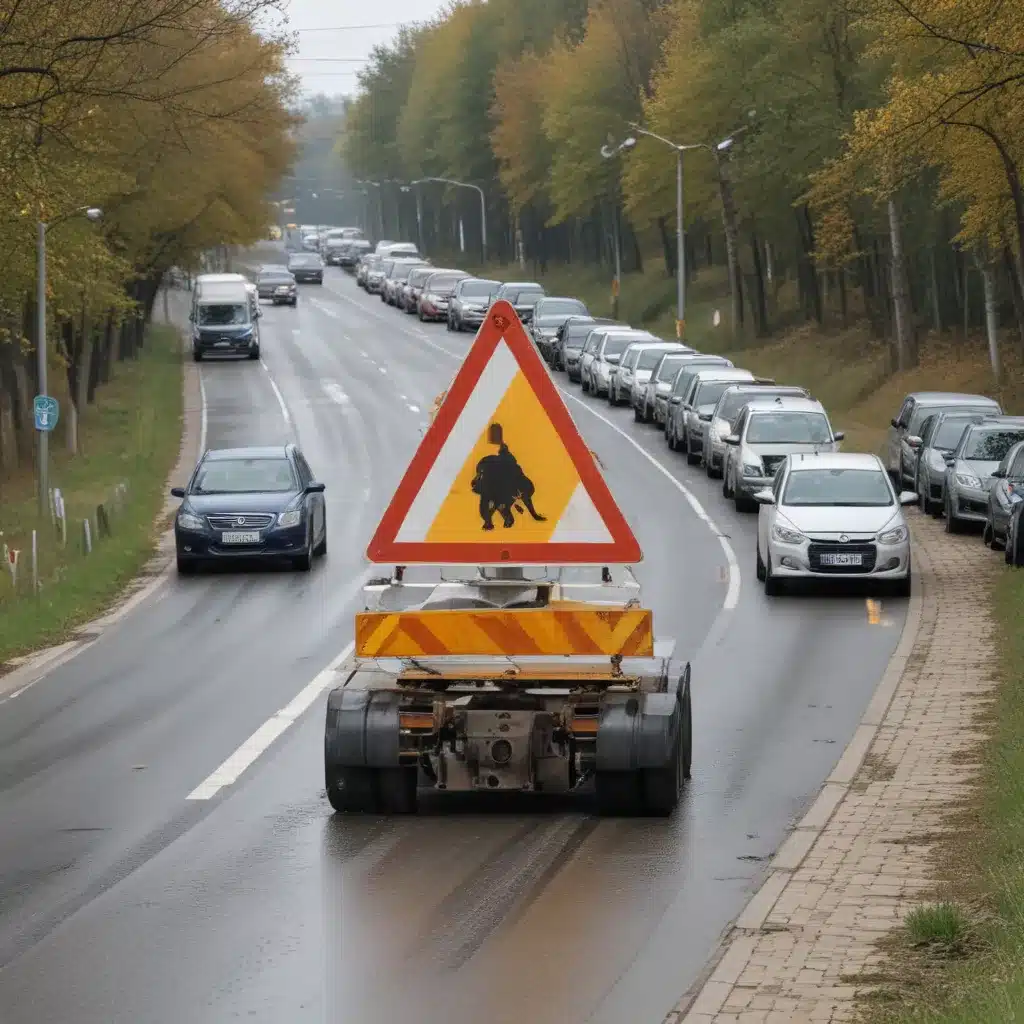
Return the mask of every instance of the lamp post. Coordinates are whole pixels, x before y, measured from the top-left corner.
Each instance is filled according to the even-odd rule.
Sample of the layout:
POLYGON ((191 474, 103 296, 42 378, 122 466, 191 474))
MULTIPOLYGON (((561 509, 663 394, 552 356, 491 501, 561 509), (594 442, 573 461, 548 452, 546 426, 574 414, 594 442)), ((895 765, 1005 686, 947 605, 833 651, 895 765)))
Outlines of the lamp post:
POLYGON ((432 182, 448 184, 453 186, 471 189, 479 193, 481 214, 481 235, 482 261, 485 265, 487 261, 487 235, 486 202, 485 193, 481 187, 473 184, 441 177, 426 177, 410 182, 414 186, 426 182, 432 182))
MULTIPOLYGON (((613 285, 613 303, 612 314, 614 318, 618 319, 621 281, 621 242, 619 226, 619 205, 617 200, 613 213, 613 239, 615 270, 615 275, 613 285)), ((605 159, 612 159, 622 152, 631 150, 636 144, 636 138, 631 136, 616 146, 605 145, 601 147, 600 154, 605 159)))
MULTIPOLYGON (((47 311, 46 293, 47 283, 46 242, 48 230, 73 217, 84 213, 89 220, 95 222, 102 218, 103 212, 99 207, 83 207, 72 211, 49 223, 41 219, 37 222, 37 318, 36 333, 38 392, 40 397, 47 397, 48 388, 47 369, 48 358, 46 333, 47 311)), ((45 517, 49 510, 49 461, 48 430, 38 429, 37 433, 38 455, 38 497, 40 518, 45 517)))

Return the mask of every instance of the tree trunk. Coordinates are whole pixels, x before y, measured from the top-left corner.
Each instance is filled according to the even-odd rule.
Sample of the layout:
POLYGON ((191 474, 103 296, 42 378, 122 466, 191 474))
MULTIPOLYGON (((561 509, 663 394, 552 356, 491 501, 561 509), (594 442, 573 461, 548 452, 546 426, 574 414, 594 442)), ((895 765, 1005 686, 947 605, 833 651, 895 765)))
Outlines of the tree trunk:
POLYGON ((1022 344, 1024 344, 1024 297, 1016 270, 1016 265, 1014 256, 1010 246, 1004 245, 1002 255, 1012 300, 1016 321, 1022 344))
POLYGON ((662 247, 667 275, 670 279, 676 275, 676 250, 674 241, 668 230, 665 217, 659 217, 656 222, 662 247))
POLYGON ((935 247, 931 246, 929 251, 930 294, 931 298, 933 326, 937 333, 942 333, 943 326, 938 285, 938 277, 935 247))
POLYGON ((895 199, 890 197, 887 203, 891 250, 891 283, 896 339, 897 368, 905 371, 917 365, 917 348, 907 278, 902 228, 895 199))
POLYGON ((767 305, 764 270, 761 258, 761 247, 757 233, 752 231, 750 240, 753 261, 754 279, 754 295, 755 315, 758 336, 765 337, 770 333, 767 305))
POLYGON ((975 258, 975 262, 982 279, 985 315, 985 322, 991 369, 996 384, 1000 384, 1001 372, 998 347, 998 306, 995 282, 995 275, 989 261, 975 258))
POLYGON ((716 150, 715 154, 726 248, 727 266, 730 285, 731 311, 731 327, 734 339, 738 337, 743 325, 742 281, 739 260, 737 213, 731 185, 727 171, 727 162, 716 150))

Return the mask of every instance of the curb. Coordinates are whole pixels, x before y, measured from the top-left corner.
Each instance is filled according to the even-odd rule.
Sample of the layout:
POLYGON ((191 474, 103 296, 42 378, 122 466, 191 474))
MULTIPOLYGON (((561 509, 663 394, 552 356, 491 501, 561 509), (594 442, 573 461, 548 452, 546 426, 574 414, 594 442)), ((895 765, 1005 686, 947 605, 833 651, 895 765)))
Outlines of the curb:
MULTIPOLYGON (((159 534, 155 553, 139 574, 114 601, 111 607, 100 616, 77 627, 71 640, 8 661, 0 666, 0 706, 16 697, 55 669, 68 662, 90 646, 110 628, 129 614, 158 590, 167 582, 173 561, 173 533, 169 524, 176 500, 169 497, 155 521, 159 534)), ((201 435, 203 399, 198 365, 187 359, 183 364, 182 438, 178 460, 170 475, 167 486, 189 475, 198 458, 201 435)))
POLYGON ((772 910, 794 874, 801 866, 852 786, 885 718, 918 638, 923 610, 922 569, 931 570, 930 558, 915 545, 912 560, 918 571, 914 573, 906 620, 897 646, 852 737, 810 808, 777 850, 769 866, 766 877, 724 936, 718 950, 695 983, 663 1020, 663 1024, 709 1024, 725 1003, 772 910))

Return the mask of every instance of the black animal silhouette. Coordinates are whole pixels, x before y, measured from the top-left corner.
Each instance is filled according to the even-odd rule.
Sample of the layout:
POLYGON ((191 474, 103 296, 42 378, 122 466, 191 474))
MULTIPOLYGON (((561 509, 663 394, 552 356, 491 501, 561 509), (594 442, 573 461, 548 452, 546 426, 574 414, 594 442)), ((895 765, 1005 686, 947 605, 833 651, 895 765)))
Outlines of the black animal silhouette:
POLYGON ((484 456, 478 463, 471 487, 474 493, 479 495, 479 510, 484 530, 494 530, 493 516, 495 512, 499 514, 506 529, 515 526, 514 510, 521 514, 526 510, 535 521, 544 522, 546 517, 537 512, 533 504, 535 487, 505 443, 501 425, 494 422, 488 429, 488 442, 498 446, 498 454, 484 456))

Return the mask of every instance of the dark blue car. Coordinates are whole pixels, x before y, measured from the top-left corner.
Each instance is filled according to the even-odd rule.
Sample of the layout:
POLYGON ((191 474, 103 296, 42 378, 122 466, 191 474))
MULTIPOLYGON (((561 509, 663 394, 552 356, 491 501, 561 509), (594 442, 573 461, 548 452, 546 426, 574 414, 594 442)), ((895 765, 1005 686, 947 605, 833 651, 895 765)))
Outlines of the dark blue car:
POLYGON ((316 481, 305 459, 295 444, 285 446, 232 448, 207 451, 200 460, 186 488, 172 488, 171 495, 183 499, 174 523, 177 570, 186 575, 205 565, 237 559, 287 559, 299 570, 309 571, 314 557, 327 551, 325 485, 316 481))

